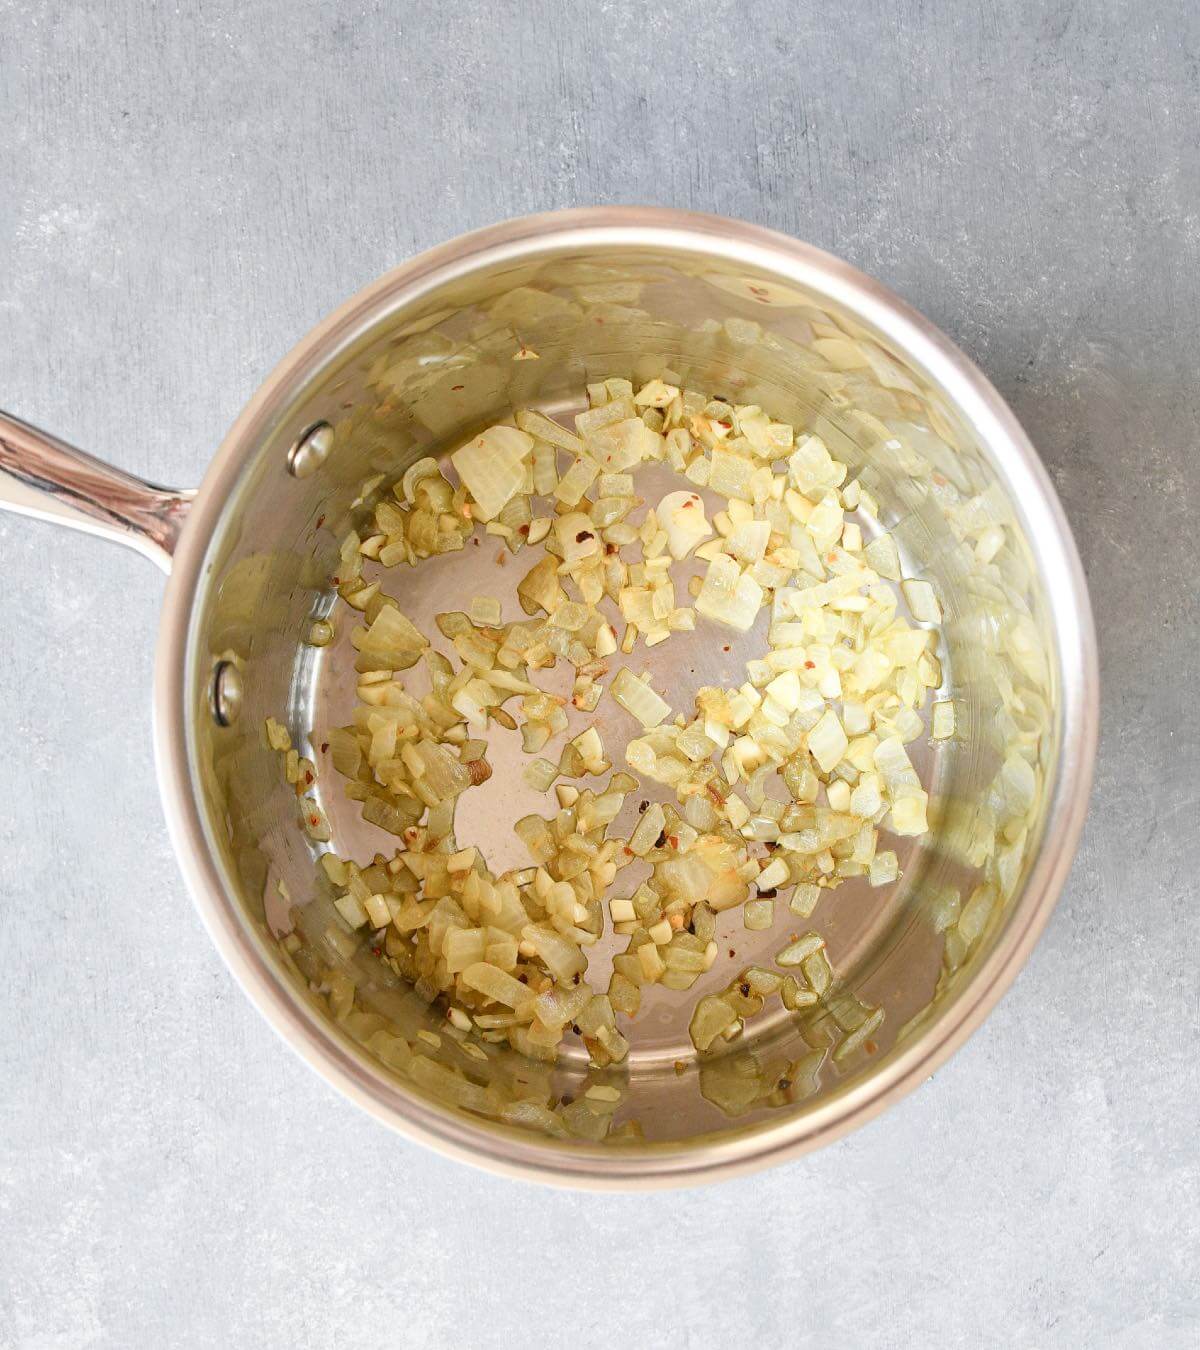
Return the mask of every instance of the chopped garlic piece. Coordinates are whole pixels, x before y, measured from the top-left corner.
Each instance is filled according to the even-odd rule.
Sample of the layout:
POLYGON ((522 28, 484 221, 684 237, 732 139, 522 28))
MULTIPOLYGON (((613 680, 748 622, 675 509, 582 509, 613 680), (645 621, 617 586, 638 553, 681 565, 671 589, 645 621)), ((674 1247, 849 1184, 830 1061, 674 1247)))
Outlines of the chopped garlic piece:
POLYGON ((657 520, 667 532, 667 547, 672 558, 680 560, 686 557, 697 544, 710 537, 713 531, 705 516, 704 502, 697 492, 677 491, 663 497, 657 509, 657 520))

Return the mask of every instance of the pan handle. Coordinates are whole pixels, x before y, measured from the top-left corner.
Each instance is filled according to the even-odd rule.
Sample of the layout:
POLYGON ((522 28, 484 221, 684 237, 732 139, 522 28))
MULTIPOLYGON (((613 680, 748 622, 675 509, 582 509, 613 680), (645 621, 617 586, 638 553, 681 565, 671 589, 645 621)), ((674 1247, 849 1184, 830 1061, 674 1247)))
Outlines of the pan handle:
POLYGON ((60 440, 0 411, 0 508, 65 525, 130 545, 169 573, 172 557, 194 495, 193 491, 178 491, 151 484, 98 460, 60 440))

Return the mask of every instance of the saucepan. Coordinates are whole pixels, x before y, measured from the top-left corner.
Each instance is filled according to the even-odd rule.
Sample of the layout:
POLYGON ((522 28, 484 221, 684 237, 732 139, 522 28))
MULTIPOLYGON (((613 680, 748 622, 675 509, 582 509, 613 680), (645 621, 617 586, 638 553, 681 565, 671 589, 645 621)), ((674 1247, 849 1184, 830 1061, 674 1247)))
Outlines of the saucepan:
MULTIPOLYGON (((169 572, 153 687, 156 761, 166 819, 188 888, 229 969, 274 1028, 325 1079, 388 1126, 460 1160, 548 1183, 609 1188, 694 1184, 777 1162, 829 1141, 871 1118, 931 1074, 979 1025, 1026 961, 1064 884, 1086 812, 1097 735, 1098 670, 1082 565, 1046 472, 996 390, 947 338, 882 286, 826 253, 753 225, 666 209, 578 209, 531 217, 468 234, 412 259, 354 297, 288 354, 238 418, 194 493, 146 484, 14 419, 0 415, 0 494, 6 507, 128 543, 169 572), (929 832, 899 843, 897 875, 885 886, 854 877, 824 894, 804 923, 824 940, 837 985, 818 1005, 765 1012, 700 1054, 687 1033, 695 997, 770 959, 787 933, 750 931, 735 913, 717 915, 719 957, 690 995, 654 1000, 626 1030, 628 1054, 600 1070, 572 1037, 557 1055, 534 1057, 448 1022, 445 1003, 395 973, 370 926, 347 922, 322 854, 386 863, 398 843, 343 796, 329 757, 329 732, 352 715, 355 675, 350 623, 330 624, 345 542, 417 461, 444 457, 514 409, 536 410, 569 426, 590 382, 655 380, 668 370, 684 384, 819 435, 869 497, 905 568, 931 580, 941 598, 939 701, 953 708, 953 735, 918 737, 909 749, 929 791, 929 832), (280 772, 289 743, 312 776, 312 832, 297 827, 297 775, 280 772)), ((521 569, 486 541, 398 575, 396 597, 421 631, 434 633, 438 615, 516 584, 521 569)), ((499 749, 457 829, 503 868, 527 788, 517 757, 499 749)), ((672 655, 645 654, 667 689, 700 686, 746 660, 752 635, 716 637, 701 624, 672 655)))

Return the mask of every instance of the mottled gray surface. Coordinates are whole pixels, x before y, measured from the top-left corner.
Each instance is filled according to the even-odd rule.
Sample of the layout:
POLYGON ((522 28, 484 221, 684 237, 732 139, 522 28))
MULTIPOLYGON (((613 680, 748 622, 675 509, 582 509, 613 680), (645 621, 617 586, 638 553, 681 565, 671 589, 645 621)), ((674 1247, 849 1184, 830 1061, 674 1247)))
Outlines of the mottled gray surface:
POLYGON ((1197 357, 1200 334, 1200 21, 1169 0, 816 3, 301 3, 153 6, 132 0, 0 1, 0 404, 140 473, 187 485, 274 359, 329 308, 398 259, 464 229, 516 213, 585 202, 660 202, 748 217, 827 247, 887 281, 957 337, 1009 397, 1047 460, 1080 539, 1097 606, 1106 700, 1096 800, 1071 884, 1029 968, 983 1030, 929 1085, 855 1137, 787 1168, 707 1191, 628 1198, 558 1194, 488 1178, 404 1144, 353 1110, 286 1052, 232 983, 192 913, 168 848, 152 775, 147 697, 161 578, 137 556, 15 518, 0 519, 0 972, 0 1345, 27 1347, 551 1345, 580 1345, 1193 1346, 1200 1335, 1196 877, 1197 749, 1197 357))

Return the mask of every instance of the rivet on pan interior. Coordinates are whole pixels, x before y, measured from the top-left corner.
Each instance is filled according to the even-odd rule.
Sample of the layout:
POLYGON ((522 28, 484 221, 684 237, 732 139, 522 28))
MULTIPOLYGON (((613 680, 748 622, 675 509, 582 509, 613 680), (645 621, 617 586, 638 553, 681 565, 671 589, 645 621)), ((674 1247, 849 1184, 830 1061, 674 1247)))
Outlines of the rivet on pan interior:
POLYGON ((220 661, 214 669, 211 691, 211 710, 215 721, 222 726, 230 726, 237 720, 243 705, 243 682, 239 670, 230 661, 220 661))
POLYGON ((334 430, 328 422, 319 422, 307 429, 297 440, 288 452, 287 464, 289 472, 296 478, 304 478, 316 472, 331 452, 334 444, 334 430))

